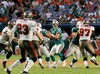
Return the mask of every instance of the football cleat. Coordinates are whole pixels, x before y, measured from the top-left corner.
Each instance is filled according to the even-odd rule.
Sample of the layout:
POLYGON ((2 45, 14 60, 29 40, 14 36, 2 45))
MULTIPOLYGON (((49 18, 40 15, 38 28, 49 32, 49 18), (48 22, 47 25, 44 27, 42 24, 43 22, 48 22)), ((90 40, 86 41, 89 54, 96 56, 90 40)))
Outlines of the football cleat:
POLYGON ((97 65, 99 64, 95 61, 97 60, 89 60, 96 65, 97 65))
POLYGON ((11 71, 7 68, 6 70, 7 74, 11 74, 11 71))
POLYGON ((89 69, 89 66, 86 66, 86 69, 89 69))
POLYGON ((52 62, 54 63, 51 65, 51 67, 56 68, 57 68, 56 65, 57 67, 56 62, 52 62))
POLYGON ((20 74, 28 74, 28 72, 24 71, 20 74))
POLYGON ((69 67, 72 68, 73 66, 69 64, 69 67))
POLYGON ((58 64, 56 64, 52 67, 55 68, 59 67, 58 66, 58 64))
POLYGON ((42 70, 43 68, 44 70, 44 65, 43 64, 39 62, 39 64, 42 70))
POLYGON ((62 65, 62 67, 65 67, 66 66, 66 62, 65 61, 62 65))
POLYGON ((77 66, 72 66, 74 65, 69 64, 69 68, 77 68, 77 66))
POLYGON ((48 66, 47 67, 47 68, 51 68, 51 65, 50 65, 48 66))

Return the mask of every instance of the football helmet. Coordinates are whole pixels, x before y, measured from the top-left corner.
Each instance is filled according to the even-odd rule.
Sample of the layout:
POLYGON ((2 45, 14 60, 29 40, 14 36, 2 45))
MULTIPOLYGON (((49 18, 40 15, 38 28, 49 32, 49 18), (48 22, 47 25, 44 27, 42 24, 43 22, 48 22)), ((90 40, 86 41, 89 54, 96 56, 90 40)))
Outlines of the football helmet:
POLYGON ((56 20, 53 20, 52 25, 54 24, 58 24, 60 23, 56 20))
POLYGON ((32 19, 33 16, 32 12, 28 11, 25 11, 24 14, 24 18, 27 18, 32 19))
POLYGON ((56 20, 53 20, 52 24, 53 28, 57 28, 59 24, 60 23, 56 20))
POLYGON ((83 22, 81 21, 77 21, 76 23, 76 27, 82 26, 83 24, 83 22))
POLYGON ((40 28, 42 27, 41 23, 37 23, 37 27, 41 27, 40 28))
POLYGON ((90 24, 89 20, 84 20, 83 23, 85 26, 89 26, 90 24))
POLYGON ((16 22, 16 21, 11 20, 11 21, 8 22, 8 26, 11 30, 12 29, 16 22))

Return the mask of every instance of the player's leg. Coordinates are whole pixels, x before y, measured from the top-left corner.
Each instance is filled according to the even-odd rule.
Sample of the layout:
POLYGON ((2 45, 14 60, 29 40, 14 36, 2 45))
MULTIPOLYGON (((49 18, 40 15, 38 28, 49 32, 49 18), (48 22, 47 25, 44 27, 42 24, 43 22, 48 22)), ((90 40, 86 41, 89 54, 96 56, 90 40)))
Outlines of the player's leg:
POLYGON ((42 70, 44 67, 44 66, 42 62, 42 56, 40 48, 39 41, 37 40, 33 40, 32 42, 34 47, 36 50, 38 54, 38 61, 39 65, 41 68, 42 70))
POLYGON ((61 59, 62 55, 61 51, 62 51, 64 47, 64 43, 61 44, 57 45, 56 52, 56 53, 61 59))
MULTIPOLYGON (((61 58, 62 57, 64 53, 63 54, 61 53, 65 45, 64 43, 57 45, 56 52, 57 55, 61 58)), ((66 61, 65 60, 61 63, 63 63, 62 66, 63 67, 67 66, 66 65, 66 61)), ((57 66, 56 65, 56 67, 57 67, 57 66)))
POLYGON ((27 49, 26 48, 29 58, 29 59, 22 73, 23 74, 27 74, 29 70, 37 60, 37 55, 38 57, 37 52, 32 43, 31 41, 29 44, 30 45, 26 47, 27 49))
POLYGON ((46 57, 45 58, 47 63, 47 67, 50 68, 50 54, 46 46, 40 45, 41 50, 42 50, 46 57))
POLYGON ((83 51, 80 52, 82 52, 84 64, 86 68, 90 68, 89 67, 87 56, 87 52, 84 48, 83 51))
POLYGON ((0 45, 0 49, 8 50, 7 51, 7 53, 5 58, 2 63, 4 69, 6 69, 6 64, 8 60, 12 55, 12 49, 10 45, 9 47, 6 45, 0 45))
POLYGON ((12 55, 12 51, 8 51, 5 58, 2 63, 3 64, 3 68, 6 69, 6 64, 8 60, 12 55))
POLYGON ((98 63, 96 61, 96 53, 91 43, 92 42, 87 42, 87 51, 92 55, 91 62, 92 62, 96 65, 98 65, 98 63))
POLYGON ((80 56, 80 51, 78 46, 76 46, 72 49, 75 50, 73 52, 73 56, 74 56, 70 64, 69 65, 69 66, 74 68, 75 66, 74 65, 78 60, 80 56))
POLYGON ((82 54, 85 67, 88 68, 89 68, 89 66, 87 56, 87 52, 85 48, 85 47, 87 44, 87 42, 85 41, 80 41, 80 50, 82 54))
POLYGON ((19 44, 19 46, 21 50, 21 59, 20 59, 16 61, 10 66, 7 68, 7 73, 10 74, 10 73, 13 68, 26 61, 25 50, 27 48, 23 48, 25 47, 25 42, 23 41, 22 43, 22 40, 19 44))
POLYGON ((58 61, 56 65, 56 67, 62 62, 68 58, 70 55, 71 57, 71 55, 73 52, 72 48, 73 49, 74 48, 73 44, 67 51, 66 53, 62 55, 62 56, 58 61))
POLYGON ((56 61, 54 55, 56 52, 57 45, 55 45, 51 48, 50 55, 51 59, 53 62, 51 66, 52 68, 56 63, 56 61))
MULTIPOLYGON (((63 50, 62 49, 61 53, 64 54, 66 53, 70 43, 68 39, 67 39, 65 40, 64 41, 64 45, 65 43, 63 50)), ((67 66, 66 65, 66 60, 65 60, 61 63, 63 63, 62 66, 63 67, 67 66)))

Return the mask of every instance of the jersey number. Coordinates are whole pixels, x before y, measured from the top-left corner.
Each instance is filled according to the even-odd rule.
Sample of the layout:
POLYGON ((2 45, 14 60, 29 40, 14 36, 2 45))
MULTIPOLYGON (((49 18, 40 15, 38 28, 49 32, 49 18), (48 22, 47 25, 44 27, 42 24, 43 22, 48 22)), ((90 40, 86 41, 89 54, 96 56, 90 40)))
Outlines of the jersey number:
POLYGON ((80 36, 83 36, 85 33, 85 36, 89 36, 90 30, 91 29, 88 29, 80 28, 80 36))
POLYGON ((29 33, 28 26, 26 24, 20 25, 22 24, 18 24, 18 29, 20 34, 28 35, 27 34, 29 33))

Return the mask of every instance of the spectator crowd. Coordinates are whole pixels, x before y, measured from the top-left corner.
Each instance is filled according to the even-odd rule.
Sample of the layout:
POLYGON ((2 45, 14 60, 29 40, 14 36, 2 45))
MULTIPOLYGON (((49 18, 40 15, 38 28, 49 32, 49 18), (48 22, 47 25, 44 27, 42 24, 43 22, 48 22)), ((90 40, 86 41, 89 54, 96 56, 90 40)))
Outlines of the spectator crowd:
POLYGON ((11 20, 15 20, 19 18, 22 12, 23 13, 25 11, 31 11, 33 14, 33 19, 40 22, 40 23, 45 24, 50 24, 54 18, 55 19, 57 20, 61 23, 76 23, 77 20, 80 20, 89 19, 91 23, 100 23, 100 0, 0 0, 0 22, 5 22, 11 20))

